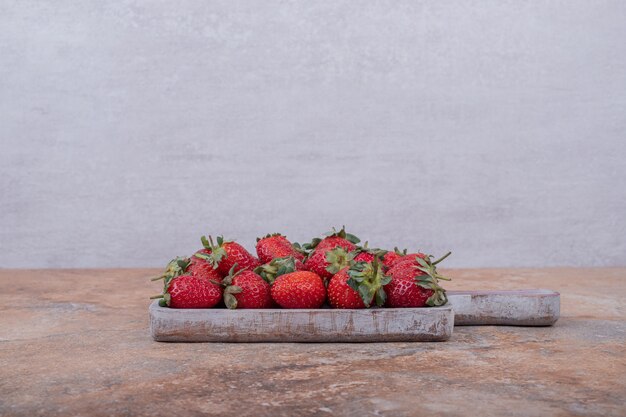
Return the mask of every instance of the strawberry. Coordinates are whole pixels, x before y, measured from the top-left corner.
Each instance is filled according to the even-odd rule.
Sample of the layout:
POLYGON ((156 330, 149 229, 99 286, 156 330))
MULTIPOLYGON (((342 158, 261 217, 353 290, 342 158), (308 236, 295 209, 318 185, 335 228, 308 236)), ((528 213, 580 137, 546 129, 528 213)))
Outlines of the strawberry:
POLYGON ((243 309, 250 309, 271 308, 273 304, 270 292, 270 285, 257 274, 249 270, 239 269, 237 264, 232 266, 227 276, 223 278, 222 285, 224 288, 224 301, 227 308, 232 309, 238 308, 243 309))
POLYGON ((218 272, 224 276, 228 274, 230 270, 234 265, 238 265, 237 270, 247 269, 252 270, 260 265, 259 260, 252 255, 241 245, 233 241, 224 240, 222 236, 217 237, 217 245, 214 244, 211 235, 208 240, 203 235, 201 240, 205 248, 211 252, 209 255, 196 253, 196 256, 207 260, 218 272))
POLYGON ((318 238, 314 238, 311 242, 302 246, 303 250, 312 251, 319 248, 331 249, 340 246, 349 251, 356 249, 356 244, 360 242, 360 239, 354 235, 346 233, 344 225, 340 231, 338 231, 333 227, 332 231, 325 233, 326 237, 322 239, 318 238), (352 244, 351 248, 344 246, 346 241, 347 242, 352 244))
POLYGON ((359 293, 350 287, 347 282, 350 278, 348 271, 349 267, 345 267, 331 278, 328 287, 328 297, 330 305, 334 308, 343 309, 361 309, 366 307, 359 293))
POLYGON ((167 285, 167 289, 163 294, 151 298, 161 298, 160 305, 169 307, 186 309, 191 308, 210 308, 218 304, 222 297, 222 289, 218 284, 189 275, 181 275, 171 279, 167 285))
POLYGON ((405 248, 403 252, 402 252, 396 247, 395 246, 394 251, 389 251, 383 256, 382 261, 383 266, 387 268, 391 267, 392 263, 403 256, 406 255, 407 251, 405 248))
POLYGON ((387 252, 380 249, 371 249, 367 247, 367 241, 363 247, 357 247, 354 251, 347 253, 342 247, 338 247, 326 252, 326 263, 327 261, 326 271, 334 275, 347 266, 351 266, 359 262, 371 263, 378 257, 387 252))
POLYGON ((354 262, 361 262, 370 263, 375 259, 376 255, 370 252, 369 252, 361 251, 363 252, 359 252, 354 258, 354 262))
POLYGON ((442 276, 437 273, 435 265, 447 257, 451 253, 448 253, 438 260, 433 262, 430 255, 423 258, 418 254, 413 260, 407 260, 395 263, 386 273, 391 276, 391 282, 384 286, 387 297, 386 307, 410 307, 437 306, 444 305, 447 301, 445 290, 438 283, 439 279, 448 280, 448 278, 442 276))
POLYGON ((419 252, 415 253, 414 253, 403 255, 393 261, 389 266, 390 268, 394 266, 399 263, 408 261, 410 262, 414 262, 416 257, 421 257, 419 258, 425 259, 428 257, 427 255, 419 252))
POLYGON ((312 272, 306 271, 298 271, 282 275, 277 278, 271 288, 271 295, 273 300, 280 306, 287 309, 303 309, 320 308, 326 299, 326 289, 320 276, 312 272))
POLYGON ((386 295, 383 288, 391 281, 390 277, 383 274, 382 266, 376 257, 372 262, 358 262, 351 266, 343 269, 333 276, 328 286, 328 295, 331 306, 344 309, 349 308, 361 308, 370 307, 373 301, 378 306, 385 305, 386 295))
POLYGON ((365 262, 370 263, 378 256, 383 256, 388 252, 382 249, 368 248, 368 242, 364 242, 366 243, 362 246, 358 246, 356 250, 356 254, 354 257, 354 262, 365 262))
POLYGON ((311 244, 304 245, 305 247, 314 249, 307 258, 304 265, 306 269, 319 275, 325 280, 329 279, 342 268, 348 265, 347 253, 354 251, 359 240, 356 236, 347 234, 344 227, 338 233, 334 228, 325 239, 314 239, 311 244), (330 263, 327 257, 327 253, 337 248, 342 248, 344 252, 337 252, 331 256, 330 263), (331 270, 326 270, 334 263, 338 264, 331 268, 331 270))
POLYGON ((289 256, 289 257, 276 258, 269 262, 254 269, 254 272, 261 276, 264 280, 270 284, 270 285, 274 283, 275 279, 279 276, 297 271, 301 271, 304 270, 304 266, 302 262, 289 256))
POLYGON ((304 260, 304 255, 299 251, 294 246, 286 237, 277 233, 275 234, 269 234, 262 238, 257 238, 256 251, 260 261, 265 264, 270 262, 276 258, 292 257, 301 262, 304 260))
MULTIPOLYGON (((391 273, 392 269, 397 267, 400 265, 414 265, 421 268, 424 268, 424 265, 422 265, 420 260, 426 262, 426 266, 430 267, 432 270, 432 272, 436 272, 435 266, 449 256, 452 252, 449 252, 437 260, 432 261, 432 255, 426 255, 422 253, 418 253, 405 255, 399 258, 393 262, 391 267, 388 269, 388 273, 391 273)), ((430 272, 428 271, 422 271, 425 272, 430 272)))
POLYGON ((191 262, 190 258, 184 257, 176 257, 167 264, 165 269, 161 275, 150 279, 151 281, 164 280, 164 286, 163 291, 165 292, 170 281, 174 278, 181 275, 185 274, 191 262))
POLYGON ((163 273, 159 276, 151 279, 154 281, 166 278, 168 277, 173 278, 180 275, 183 275, 186 271, 190 263, 190 258, 186 257, 177 257, 168 262, 163 273))
POLYGON ((202 249, 197 252, 190 258, 190 262, 186 272, 191 275, 207 280, 216 282, 221 284, 223 277, 202 255, 208 255, 212 252, 206 249, 202 249))
POLYGON ((344 268, 352 265, 356 262, 354 259, 358 252, 355 251, 347 252, 340 246, 330 250, 325 251, 325 276, 330 275, 328 279, 332 278, 333 275, 337 273, 344 268))
POLYGON ((390 284, 389 284, 384 287, 385 291, 388 296, 386 306, 395 308, 404 307, 423 307, 427 305, 429 299, 434 295, 434 290, 425 288, 418 284, 417 276, 413 277, 397 277, 393 276, 390 284))

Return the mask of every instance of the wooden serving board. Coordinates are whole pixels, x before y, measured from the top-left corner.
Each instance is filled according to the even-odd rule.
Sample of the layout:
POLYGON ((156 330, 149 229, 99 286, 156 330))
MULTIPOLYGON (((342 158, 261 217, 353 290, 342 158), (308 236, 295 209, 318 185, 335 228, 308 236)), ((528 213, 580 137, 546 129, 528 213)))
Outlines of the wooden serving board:
POLYGON ((290 310, 284 309, 231 310, 225 309, 175 309, 159 307, 158 302, 154 301, 149 308, 151 333, 154 340, 168 342, 364 342, 409 341, 445 341, 451 337, 454 325, 454 315, 451 306, 424 308, 382 308, 355 310, 313 309, 290 310))
POLYGON ((533 290, 497 291, 447 291, 449 302, 455 313, 455 325, 459 326, 474 325, 501 325, 524 326, 550 326, 558 320, 560 313, 560 294, 554 291, 543 289, 533 290))
POLYGON ((560 309, 560 293, 549 290, 519 290, 515 291, 448 291, 449 303, 442 307, 412 308, 380 308, 356 310, 314 309, 291 310, 281 309, 241 310, 213 309, 175 309, 159 307, 158 302, 153 302, 149 308, 151 334, 155 341, 176 342, 365 342, 420 341, 445 341, 451 337, 454 325, 503 325, 526 326, 550 326, 558 320, 560 309))

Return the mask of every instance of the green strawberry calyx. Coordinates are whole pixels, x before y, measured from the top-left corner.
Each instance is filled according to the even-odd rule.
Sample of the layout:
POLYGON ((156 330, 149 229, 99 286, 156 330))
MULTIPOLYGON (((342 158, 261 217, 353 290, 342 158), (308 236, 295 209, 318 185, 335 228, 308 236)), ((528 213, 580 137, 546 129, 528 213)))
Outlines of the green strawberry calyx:
POLYGON ((381 262, 377 256, 371 263, 365 262, 358 262, 351 266, 348 272, 349 279, 347 281, 348 285, 359 294, 367 308, 371 306, 373 300, 377 306, 383 306, 386 300, 386 294, 383 287, 391 282, 392 277, 384 275, 381 262))
POLYGON ((217 246, 213 241, 212 235, 207 239, 204 235, 201 238, 202 245, 212 253, 208 254, 197 253, 195 256, 199 258, 204 259, 210 264, 212 265, 213 269, 217 269, 218 265, 223 259, 227 258, 228 255, 224 247, 224 244, 232 242, 232 240, 225 240, 222 235, 217 237, 217 246))
POLYGON ((224 288, 223 297, 225 305, 229 309, 237 309, 237 300, 234 294, 242 293, 243 289, 240 287, 232 284, 233 279, 238 275, 243 272, 243 269, 236 272, 237 262, 231 268, 228 275, 223 279, 221 284, 224 288))
POLYGON ((397 254, 402 256, 407 255, 408 251, 406 248, 401 251, 400 251, 398 247, 394 247, 394 252, 397 254))
POLYGON ((337 247, 333 249, 326 252, 325 257, 328 264, 325 270, 334 275, 346 267, 351 266, 354 262, 354 258, 356 255, 356 251, 348 252, 341 247, 337 247))
POLYGON ((414 278, 417 285, 423 288, 432 290, 433 294, 427 299, 426 304, 430 306, 441 306, 446 304, 448 300, 445 289, 439 285, 439 280, 443 280, 450 281, 450 278, 440 275, 436 269, 436 265, 448 257, 451 253, 450 251, 440 258, 434 261, 432 260, 433 256, 429 255, 424 258, 417 256, 415 261, 420 265, 415 267, 427 275, 419 275, 414 278))
MULTIPOLYGON (((357 244, 361 241, 358 237, 352 234, 346 233, 345 228, 345 224, 338 232, 334 226, 331 231, 325 233, 324 236, 327 237, 339 237, 348 241, 354 244, 357 244)), ((307 251, 311 251, 315 249, 323 239, 319 238, 315 238, 310 242, 301 246, 307 251)))
POLYGON ((345 239, 354 244, 358 244, 361 240, 356 236, 352 234, 346 233, 345 226, 345 224, 338 232, 333 226, 332 230, 324 234, 327 237, 339 237, 345 239))
POLYGON ((296 242, 295 241, 292 245, 292 248, 298 253, 304 255, 304 257, 308 257, 309 253, 310 252, 303 247, 306 245, 301 245, 300 243, 296 242))
MULTIPOLYGON (((151 278, 151 281, 163 280, 164 282, 163 294, 165 294, 170 283, 172 279, 184 274, 185 274, 191 262, 189 257, 177 257, 168 262, 163 273, 159 276, 151 278)), ((156 297, 151 297, 152 299, 161 297, 156 297)))
POLYGON ((313 251, 319 244, 322 240, 321 238, 314 238, 310 243, 306 243, 301 246, 303 250, 307 253, 309 253, 313 251))
POLYGON ((296 270, 296 266, 295 259, 289 255, 288 257, 276 258, 270 262, 260 266, 254 269, 254 272, 261 276, 265 281, 272 285, 277 277, 285 274, 295 272, 296 270))
POLYGON ((166 291, 162 294, 150 297, 150 299, 159 299, 159 306, 162 307, 168 307, 170 306, 171 298, 170 294, 166 291))
POLYGON ((280 233, 272 233, 261 237, 257 237, 256 240, 258 242, 261 240, 274 237, 278 237, 283 236, 283 237, 285 236, 280 233))
POLYGON ((376 256, 380 256, 382 258, 388 251, 383 249, 377 248, 370 248, 368 247, 368 243, 367 241, 362 245, 364 246, 357 246, 356 251, 357 254, 363 252, 372 254, 376 256))

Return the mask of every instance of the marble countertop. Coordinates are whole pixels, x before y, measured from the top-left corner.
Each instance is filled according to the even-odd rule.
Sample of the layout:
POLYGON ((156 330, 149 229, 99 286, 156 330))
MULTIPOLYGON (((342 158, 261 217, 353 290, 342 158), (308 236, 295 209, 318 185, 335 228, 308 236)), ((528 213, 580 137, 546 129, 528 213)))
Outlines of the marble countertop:
POLYGON ((159 291, 159 285, 148 281, 158 270, 140 269, 78 270, 0 270, 2 294, 0 305, 0 416, 230 415, 245 416, 411 416, 423 414, 434 416, 483 416, 487 415, 536 416, 582 415, 587 416, 626 416, 626 306, 626 268, 598 269, 562 269, 473 269, 444 271, 455 280, 445 285, 450 290, 547 288, 561 291, 561 317, 554 327, 538 328, 510 327, 456 327, 450 341, 441 343, 277 344, 155 343, 148 334, 148 297, 159 291))

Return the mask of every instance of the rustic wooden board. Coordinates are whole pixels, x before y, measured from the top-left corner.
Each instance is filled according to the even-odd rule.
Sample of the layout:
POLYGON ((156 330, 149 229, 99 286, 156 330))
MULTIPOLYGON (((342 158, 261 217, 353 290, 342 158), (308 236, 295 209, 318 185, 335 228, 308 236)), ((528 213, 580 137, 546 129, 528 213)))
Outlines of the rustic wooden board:
POLYGON ((445 341, 451 337, 454 324, 454 314, 450 306, 424 308, 348 310, 322 309, 310 310, 263 309, 259 310, 197 309, 175 309, 159 307, 156 301, 151 304, 149 309, 151 334, 155 341, 176 342, 380 342, 403 341, 445 341))
POLYGON ((447 291, 449 303, 453 308, 455 315, 455 325, 459 326, 474 325, 502 325, 525 326, 550 326, 558 320, 560 313, 560 293, 544 289, 535 290, 497 291, 447 291))

